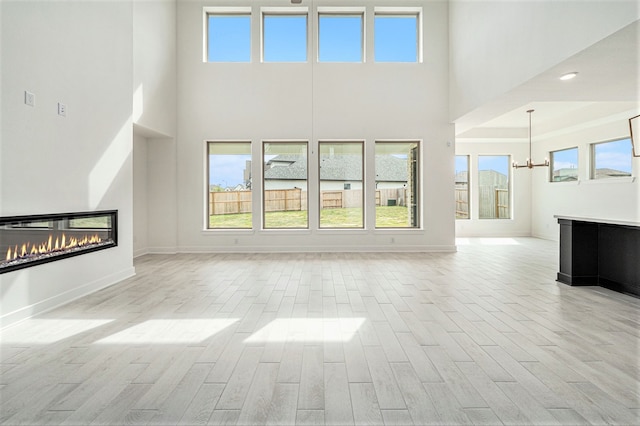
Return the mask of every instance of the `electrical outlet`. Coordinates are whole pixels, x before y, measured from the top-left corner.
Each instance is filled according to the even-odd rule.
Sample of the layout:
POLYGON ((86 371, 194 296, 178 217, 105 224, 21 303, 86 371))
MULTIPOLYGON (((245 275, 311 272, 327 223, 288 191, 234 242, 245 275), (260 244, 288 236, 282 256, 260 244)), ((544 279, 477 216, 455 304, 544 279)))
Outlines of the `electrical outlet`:
POLYGON ((25 99, 24 101, 26 105, 31 106, 35 106, 35 96, 34 94, 30 92, 25 90, 25 99))
POLYGON ((58 115, 67 117, 66 116, 66 113, 67 109, 65 104, 61 103, 58 103, 58 115))

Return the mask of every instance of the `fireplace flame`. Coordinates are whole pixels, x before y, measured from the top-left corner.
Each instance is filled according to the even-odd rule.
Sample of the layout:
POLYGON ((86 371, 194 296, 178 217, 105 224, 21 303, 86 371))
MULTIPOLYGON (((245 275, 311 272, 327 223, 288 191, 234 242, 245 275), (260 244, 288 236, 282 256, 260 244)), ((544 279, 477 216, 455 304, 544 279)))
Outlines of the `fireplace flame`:
POLYGON ((38 244, 28 242, 21 245, 16 245, 8 248, 5 259, 9 261, 30 256, 41 255, 71 249, 76 247, 80 247, 88 245, 101 243, 102 239, 96 234, 92 235, 87 235, 81 238, 72 237, 68 237, 63 233, 61 237, 56 236, 54 242, 53 235, 49 235, 48 240, 38 244))

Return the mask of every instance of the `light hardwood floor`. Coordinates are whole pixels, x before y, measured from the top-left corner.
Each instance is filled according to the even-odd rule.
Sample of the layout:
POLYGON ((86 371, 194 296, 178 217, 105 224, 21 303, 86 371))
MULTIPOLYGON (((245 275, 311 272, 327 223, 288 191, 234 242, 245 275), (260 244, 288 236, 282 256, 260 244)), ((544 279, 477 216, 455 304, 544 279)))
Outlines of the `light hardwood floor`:
POLYGON ((572 288, 555 282, 558 260, 557 243, 529 238, 516 239, 462 240, 457 253, 375 253, 147 255, 136 260, 136 277, 1 331, 0 424, 345 424, 544 424, 640 424, 640 381, 639 376, 640 300, 597 287, 572 288))

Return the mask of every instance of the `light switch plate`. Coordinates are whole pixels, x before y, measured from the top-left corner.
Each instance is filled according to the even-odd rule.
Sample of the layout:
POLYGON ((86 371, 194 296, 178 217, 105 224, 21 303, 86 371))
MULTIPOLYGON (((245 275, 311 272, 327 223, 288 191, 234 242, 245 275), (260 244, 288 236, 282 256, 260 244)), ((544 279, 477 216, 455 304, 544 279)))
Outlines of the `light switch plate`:
POLYGON ((30 92, 25 90, 24 95, 25 93, 25 97, 24 101, 26 105, 31 106, 35 106, 35 96, 34 94, 30 92))

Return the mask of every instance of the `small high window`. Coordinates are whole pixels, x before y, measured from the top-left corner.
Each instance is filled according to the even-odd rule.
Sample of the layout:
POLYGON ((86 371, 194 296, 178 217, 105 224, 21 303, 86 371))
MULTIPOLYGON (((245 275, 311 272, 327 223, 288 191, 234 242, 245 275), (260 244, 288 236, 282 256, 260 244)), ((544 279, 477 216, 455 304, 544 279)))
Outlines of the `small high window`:
POLYGON ((207 33, 206 60, 209 62, 250 62, 251 58, 251 21, 250 8, 246 12, 240 13, 236 12, 230 13, 215 12, 207 13, 207 33))
POLYGON ((318 60, 321 62, 363 62, 363 14, 329 13, 319 13, 319 47, 318 60))
POLYGON ((550 159, 551 182, 561 182, 574 181, 578 180, 578 147, 566 149, 550 152, 550 159))
POLYGON ((263 27, 262 40, 263 48, 262 57, 264 62, 307 62, 307 14, 281 14, 266 12, 263 15, 263 27))
POLYGON ((507 155, 481 155, 478 159, 478 175, 479 219, 510 219, 510 201, 509 186, 510 157, 507 155))
POLYGON ((455 190, 456 212, 456 219, 470 219, 469 200, 469 156, 465 155, 455 155, 455 190))
POLYGON ((632 147, 630 138, 598 143, 591 145, 591 179, 600 179, 620 177, 628 177, 632 175, 632 147))
POLYGON ((420 13, 412 10, 392 10, 380 8, 376 8, 374 23, 374 58, 376 62, 421 62, 420 51, 420 13))

